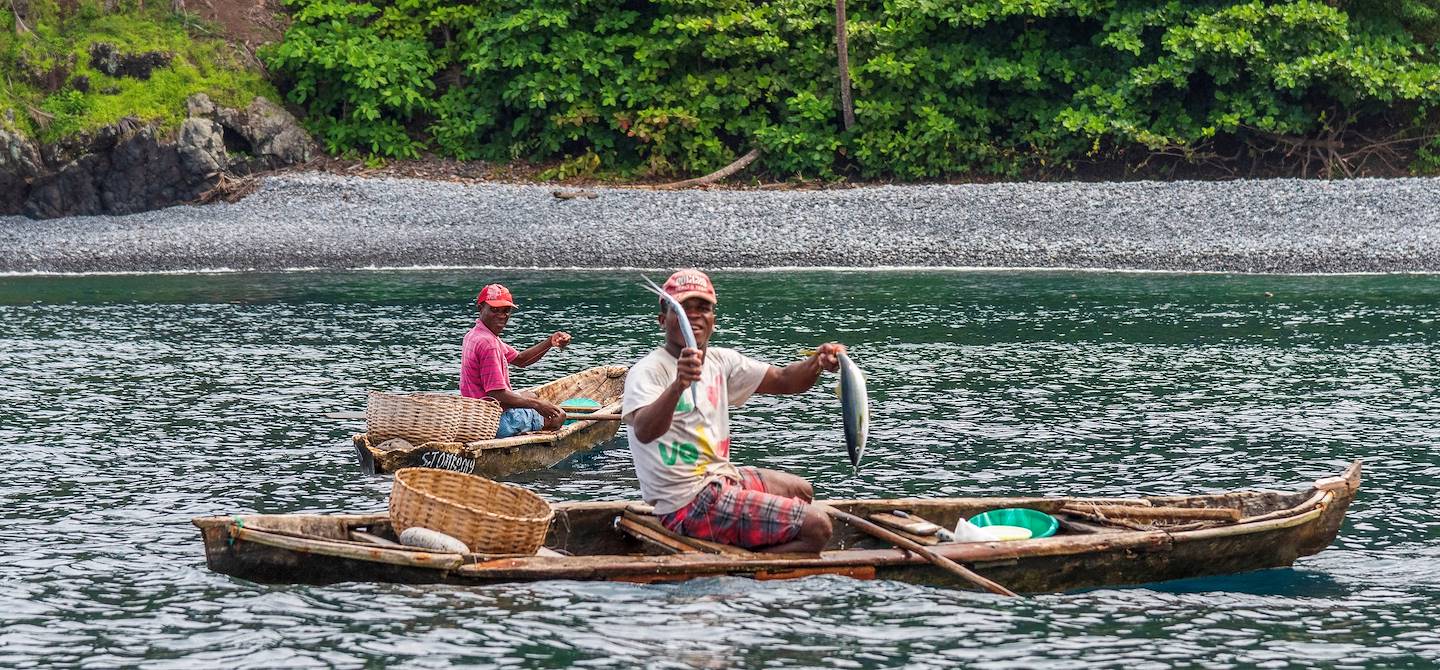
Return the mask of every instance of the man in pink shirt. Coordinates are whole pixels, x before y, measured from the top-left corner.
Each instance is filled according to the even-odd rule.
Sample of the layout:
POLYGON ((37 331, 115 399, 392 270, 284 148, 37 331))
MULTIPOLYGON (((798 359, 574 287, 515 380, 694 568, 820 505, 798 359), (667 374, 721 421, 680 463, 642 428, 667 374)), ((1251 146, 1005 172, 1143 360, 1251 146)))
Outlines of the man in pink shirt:
POLYGON ((571 341, 571 335, 559 330, 523 352, 518 352, 500 339, 515 306, 510 291, 500 284, 491 284, 484 287, 476 298, 478 313, 476 324, 464 337, 460 383, 461 395, 467 397, 491 397, 504 408, 497 437, 505 437, 526 432, 558 429, 565 420, 565 413, 559 406, 541 399, 531 392, 515 392, 511 387, 508 371, 509 364, 525 367, 539 360, 552 348, 563 348, 571 341))

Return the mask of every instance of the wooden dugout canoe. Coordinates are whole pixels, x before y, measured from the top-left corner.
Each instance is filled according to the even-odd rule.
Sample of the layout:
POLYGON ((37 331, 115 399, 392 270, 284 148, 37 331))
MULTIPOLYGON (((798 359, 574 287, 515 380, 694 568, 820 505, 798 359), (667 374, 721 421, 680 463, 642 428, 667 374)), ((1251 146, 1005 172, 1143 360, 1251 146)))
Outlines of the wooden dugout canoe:
MULTIPOLYGON (((620 422, 611 420, 577 420, 554 431, 545 431, 466 443, 431 442, 402 449, 381 450, 373 443, 365 432, 352 437, 362 471, 368 474, 388 474, 405 467, 430 467, 451 470, 493 478, 552 466, 571 455, 612 439, 617 434, 620 422)), ((596 413, 619 414, 627 368, 623 366, 598 366, 528 389, 544 399, 554 403, 577 397, 592 398, 601 404, 596 413)))
MULTIPOLYGON (((730 548, 726 553, 664 553, 635 534, 620 531, 628 504, 609 502, 558 503, 545 546, 568 555, 506 556, 443 554, 376 544, 394 538, 387 515, 243 515, 194 518, 202 532, 209 567, 214 571, 260 582, 330 583, 352 581, 475 584, 556 579, 643 582, 676 581, 705 576, 733 575, 764 579, 787 579, 826 573, 864 579, 888 579, 961 588, 970 586, 922 559, 837 523, 830 547, 819 555, 769 555, 730 548)), ((1107 499, 1021 497, 829 501, 832 506, 859 516, 899 509, 946 526, 985 510, 1025 506, 1060 516, 1062 531, 1053 537, 1018 541, 939 544, 929 548, 1017 592, 1049 592, 1226 574, 1291 565, 1297 558, 1317 553, 1332 542, 1361 482, 1359 460, 1337 477, 1326 478, 1296 492, 1238 491, 1209 495, 1107 499), (1237 510, 1239 521, 1189 521, 1141 530, 1134 521, 1096 521, 1060 511, 1077 506, 1092 510, 1095 506, 1237 510)))

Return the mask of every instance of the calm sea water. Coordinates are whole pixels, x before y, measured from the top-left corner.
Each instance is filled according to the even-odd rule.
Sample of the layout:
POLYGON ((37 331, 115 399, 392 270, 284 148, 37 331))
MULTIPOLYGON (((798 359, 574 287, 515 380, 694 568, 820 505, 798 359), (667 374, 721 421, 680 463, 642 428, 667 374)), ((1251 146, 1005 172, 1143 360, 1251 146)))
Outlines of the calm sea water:
MULTIPOLYGON (((800 396, 760 398, 736 413, 736 459, 811 477, 823 497, 1187 493, 1253 486, 1291 488, 1366 458, 1366 482, 1334 546, 1292 568, 1218 578, 1011 600, 904 584, 823 577, 776 583, 721 578, 658 586, 566 582, 469 588, 373 584, 263 586, 209 572, 191 516, 221 513, 370 511, 384 508, 391 481, 359 474, 346 438, 357 426, 322 418, 325 412, 361 409, 366 389, 454 389, 459 340, 474 318, 465 303, 484 282, 503 280, 522 303, 506 339, 524 345, 559 327, 575 335, 574 345, 513 376, 524 385, 592 365, 634 361, 659 340, 652 303, 632 272, 441 271, 0 278, 0 439, 7 463, 0 490, 0 666, 272 667, 276 666, 785 667, 1435 667, 1440 661, 1440 523, 1435 512, 1440 483, 1440 276, 1289 277, 1039 273, 767 272, 716 275, 721 297, 718 341, 774 363, 797 359, 801 349, 830 339, 845 342, 870 377, 872 440, 858 475, 847 464, 831 382, 800 396)), ((638 489, 622 443, 514 479, 553 500, 636 499, 638 489)))

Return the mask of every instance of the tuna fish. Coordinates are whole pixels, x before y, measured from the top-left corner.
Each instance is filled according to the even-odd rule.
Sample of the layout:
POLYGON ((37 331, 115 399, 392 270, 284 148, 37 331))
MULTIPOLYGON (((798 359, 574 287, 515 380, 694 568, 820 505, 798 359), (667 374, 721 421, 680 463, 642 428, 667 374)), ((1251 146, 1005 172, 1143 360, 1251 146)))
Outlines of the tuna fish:
POLYGON ((845 437, 848 454, 853 467, 857 468, 863 454, 868 435, 869 402, 864 374, 844 352, 838 355, 839 361, 839 381, 837 385, 837 393, 841 401, 845 437))
MULTIPOLYGON (((650 279, 642 274, 642 278, 645 282, 644 287, 659 296, 669 308, 681 325, 680 329, 687 348, 698 349, 688 317, 682 305, 672 296, 665 292, 650 279)), ((698 407, 698 392, 693 382, 690 388, 693 405, 698 407)), ((862 381, 862 393, 863 391, 863 379, 862 381)))

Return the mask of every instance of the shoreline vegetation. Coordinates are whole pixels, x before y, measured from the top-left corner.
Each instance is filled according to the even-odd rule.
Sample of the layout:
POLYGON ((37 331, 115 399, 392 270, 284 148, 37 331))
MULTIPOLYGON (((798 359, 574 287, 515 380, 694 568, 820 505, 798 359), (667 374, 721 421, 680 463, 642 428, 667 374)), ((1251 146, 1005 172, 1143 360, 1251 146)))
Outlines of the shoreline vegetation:
POLYGON ((507 1, 484 5, 290 0, 294 20, 282 41, 261 53, 293 103, 303 104, 319 138, 335 153, 356 152, 382 158, 438 157, 547 163, 539 180, 669 181, 709 173, 757 150, 763 154, 752 170, 768 181, 925 181, 1164 177, 1381 176, 1435 172, 1434 105, 1440 101, 1436 16, 1428 3, 1357 1, 1107 3, 1090 0, 979 0, 967 3, 774 1, 625 2, 507 1))
MULTIPOLYGON (((179 128, 188 95, 205 92, 219 103, 242 108, 256 95, 285 100, 331 155, 305 169, 421 178, 577 185, 692 186, 696 178, 733 167, 725 188, 823 188, 886 184, 1433 175, 1440 171, 1440 13, 1420 0, 1315 0, 1137 3, 1084 0, 979 0, 962 4, 818 0, 651 2, 533 0, 486 3, 301 0, 278 1, 6 0, 11 11, 0 13, 0 64, 9 74, 0 95, 0 130, 58 145, 114 125, 148 124, 162 134, 179 128)), ((243 178, 221 180, 206 200, 240 197, 256 184, 243 178)))

